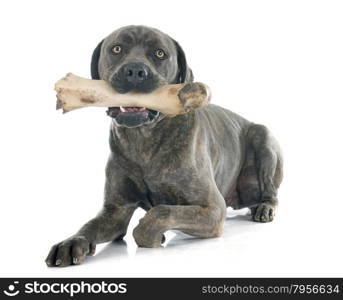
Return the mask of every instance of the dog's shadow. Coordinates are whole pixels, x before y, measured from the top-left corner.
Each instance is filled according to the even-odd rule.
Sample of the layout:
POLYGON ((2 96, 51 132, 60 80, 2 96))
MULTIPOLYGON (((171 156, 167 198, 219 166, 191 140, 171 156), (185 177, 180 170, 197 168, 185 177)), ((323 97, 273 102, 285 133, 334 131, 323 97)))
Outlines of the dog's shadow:
MULTIPOLYGON (((131 256, 137 256, 144 255, 148 253, 154 253, 162 251, 172 251, 186 247, 191 247, 196 244, 207 243, 211 241, 215 243, 219 240, 217 239, 203 239, 190 236, 178 231, 172 231, 165 232, 166 240, 162 247, 153 249, 149 248, 142 248, 138 247, 134 244, 133 237, 130 236, 126 238, 128 241, 123 240, 112 242, 106 245, 92 257, 85 262, 100 261, 116 258, 127 258, 131 256)), ((256 230, 256 227, 259 227, 257 223, 251 221, 251 216, 248 210, 232 211, 229 210, 227 215, 223 234, 220 239, 230 239, 247 231, 256 230)))
POLYGON ((117 258, 124 258, 129 256, 127 255, 129 255, 127 242, 125 240, 121 240, 119 241, 114 241, 109 243, 105 246, 93 256, 86 260, 85 259, 86 264, 87 262, 96 261, 101 261, 106 260, 110 258, 116 257, 117 258))

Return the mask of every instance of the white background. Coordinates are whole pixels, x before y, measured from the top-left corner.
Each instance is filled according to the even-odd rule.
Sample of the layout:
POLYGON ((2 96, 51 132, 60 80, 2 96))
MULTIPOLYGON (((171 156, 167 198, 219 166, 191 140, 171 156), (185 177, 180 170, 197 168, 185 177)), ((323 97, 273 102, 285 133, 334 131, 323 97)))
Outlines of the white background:
MULTIPOLYGON (((0 259, 0 276, 244 276, 343 276, 342 248, 342 149, 343 51, 343 6, 341 1, 175 1, 2 1, 0 5, 1 54, 0 59, 1 92, 0 121, 0 226, 1 236, 0 259), (275 221, 269 224, 252 223, 241 211, 237 217, 229 213, 224 235, 218 239, 200 240, 169 232, 167 247, 159 249, 137 249, 129 231, 126 243, 99 245, 96 256, 89 259, 84 265, 67 268, 46 268, 44 260, 52 244, 70 236, 85 222, 96 214, 102 203, 105 165, 109 151, 108 140, 110 119, 105 115, 105 109, 86 109, 63 115, 55 109, 54 82, 69 72, 88 78, 91 53, 101 39, 117 28, 128 24, 143 24, 158 28, 172 36, 183 46, 196 80, 207 83, 213 90, 213 102, 235 111, 251 121, 267 125, 279 141, 283 149, 285 160, 285 177, 279 194, 280 204, 279 213, 275 221)), ((130 226, 130 231, 144 213, 137 210, 130 226)))

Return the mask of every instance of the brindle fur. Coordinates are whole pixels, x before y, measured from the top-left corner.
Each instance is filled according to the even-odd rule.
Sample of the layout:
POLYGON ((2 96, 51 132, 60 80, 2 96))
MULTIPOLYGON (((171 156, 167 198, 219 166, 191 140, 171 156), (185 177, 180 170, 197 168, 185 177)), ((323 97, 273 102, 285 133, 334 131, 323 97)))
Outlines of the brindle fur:
MULTIPOLYGON (((111 151, 107 164, 104 203, 102 209, 96 217, 88 222, 72 237, 53 246, 46 260, 48 266, 64 266, 81 263, 86 255, 94 253, 96 244, 115 240, 125 236, 130 219, 136 208, 141 207, 147 211, 133 232, 135 240, 140 247, 160 247, 164 231, 175 229, 196 237, 207 238, 220 236, 223 230, 227 205, 235 209, 249 207, 252 211, 252 220, 260 222, 268 222, 273 220, 278 201, 277 191, 282 179, 282 160, 279 146, 266 127, 252 123, 228 110, 212 104, 207 107, 171 118, 166 118, 161 115, 152 123, 134 128, 129 128, 112 123, 109 142, 111 151)), ((174 78, 165 78, 166 83, 190 82, 183 92, 186 97, 190 91, 201 93, 201 90, 195 91, 192 83, 192 74, 186 63, 182 48, 175 42, 173 51, 178 54, 177 63, 179 81, 174 78)), ((97 78, 94 66, 98 64, 104 75, 99 77, 106 80, 107 71, 101 58, 94 53, 92 62, 93 70, 93 78, 97 78)), ((138 31, 153 35, 157 30, 139 26, 126 27, 125 31, 138 31)), ((110 44, 116 35, 112 34, 104 42, 110 44)), ((171 39, 165 35, 161 35, 165 39, 171 39)))

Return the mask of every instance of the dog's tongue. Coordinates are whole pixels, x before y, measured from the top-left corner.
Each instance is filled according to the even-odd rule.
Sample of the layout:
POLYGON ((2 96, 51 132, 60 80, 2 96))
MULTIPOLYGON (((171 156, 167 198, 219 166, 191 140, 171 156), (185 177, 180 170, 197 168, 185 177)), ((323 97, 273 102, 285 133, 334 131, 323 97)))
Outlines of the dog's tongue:
POLYGON ((146 110, 145 107, 124 107, 120 106, 121 113, 122 112, 141 112, 146 110))

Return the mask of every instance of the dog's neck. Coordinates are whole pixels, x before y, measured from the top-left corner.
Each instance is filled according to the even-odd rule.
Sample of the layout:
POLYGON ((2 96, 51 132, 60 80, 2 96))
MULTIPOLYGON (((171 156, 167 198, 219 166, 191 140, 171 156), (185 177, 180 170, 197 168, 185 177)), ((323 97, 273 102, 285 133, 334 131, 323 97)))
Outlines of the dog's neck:
POLYGON ((116 153, 118 151, 125 154, 128 159, 132 159, 137 161, 137 157, 142 157, 143 160, 153 159, 153 157, 161 151, 166 152, 173 151, 172 148, 178 146, 180 140, 185 140, 181 137, 190 133, 194 119, 194 111, 189 112, 189 113, 171 118, 165 117, 154 125, 156 126, 144 126, 133 128, 119 127, 112 123, 111 130, 110 145, 112 152, 116 153))

